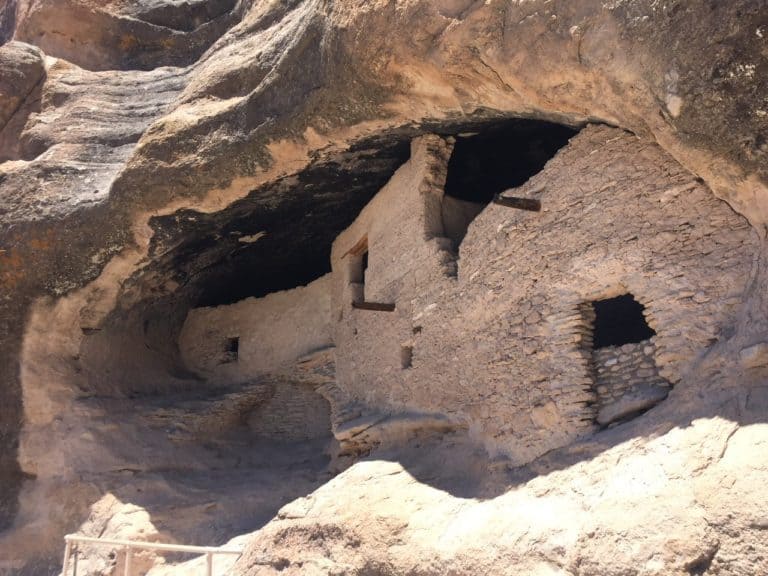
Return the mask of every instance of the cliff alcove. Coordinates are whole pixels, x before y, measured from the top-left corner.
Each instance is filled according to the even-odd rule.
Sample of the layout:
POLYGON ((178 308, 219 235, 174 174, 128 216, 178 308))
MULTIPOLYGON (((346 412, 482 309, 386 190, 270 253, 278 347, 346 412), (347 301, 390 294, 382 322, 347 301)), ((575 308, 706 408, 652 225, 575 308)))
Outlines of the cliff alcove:
MULTIPOLYGON (((230 0, 0 0, 0 575, 60 574, 65 534, 102 539, 77 551, 78 573, 123 574, 127 553, 109 539, 234 547, 242 554, 215 559, 215 573, 256 574, 754 574, 768 571, 763 533, 768 454, 768 312, 765 238, 768 220, 766 11, 761 2, 592 2, 588 0, 354 2, 230 0)), ((132 574, 168 576, 206 572, 206 556, 136 553, 132 574)))

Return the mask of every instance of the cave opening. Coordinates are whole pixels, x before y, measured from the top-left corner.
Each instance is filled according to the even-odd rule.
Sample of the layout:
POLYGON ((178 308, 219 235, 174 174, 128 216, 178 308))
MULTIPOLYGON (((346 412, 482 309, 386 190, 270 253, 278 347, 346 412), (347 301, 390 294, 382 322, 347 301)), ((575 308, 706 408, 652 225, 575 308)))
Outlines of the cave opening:
MULTIPOLYGON (((167 437, 195 452, 197 470, 180 472, 173 480, 181 495, 192 482, 208 483, 207 476, 225 460, 244 477, 253 478, 255 469, 275 498, 239 512, 237 502, 240 476, 219 486, 221 506, 231 511, 232 520, 253 527, 248 518, 272 517, 276 501, 311 492, 324 477, 329 459, 337 448, 331 429, 329 404, 304 382, 254 382, 256 359, 264 359, 253 351, 269 339, 254 337, 253 330, 225 326, 209 338, 211 373, 195 369, 182 356, 178 338, 190 310, 233 306, 237 303, 310 284, 330 270, 330 245, 409 158, 411 140, 422 133, 457 135, 457 146, 449 162, 446 198, 482 207, 499 191, 520 184, 541 167, 576 131, 543 121, 486 121, 436 126, 411 126, 366 141, 293 175, 259 187, 217 212, 206 213, 187 209, 152 218, 151 265, 126 283, 126 294, 145 296, 136 305, 110 317, 97 333, 87 334, 77 362, 83 388, 111 410, 131 415, 123 424, 130 433, 103 440, 126 454, 126 460, 142 459, 140 448, 127 440, 140 437, 149 443, 163 443, 167 437), (290 470, 304 470, 304 479, 294 485, 279 481, 290 470), (488 168, 487 157, 496 157, 497 166, 488 168), (506 149, 491 150, 502 141, 506 149)), ((365 301, 366 284, 370 284, 367 236, 362 238, 350 261, 356 266, 349 280, 360 283, 359 301, 365 301)), ((414 343, 402 342, 398 353, 401 370, 414 368, 414 343)), ((181 539, 188 538, 184 527, 170 522, 172 532, 181 539)), ((110 479, 120 490, 121 478, 110 479)), ((232 307, 230 321, 239 316, 232 307)), ((381 255, 374 255, 373 271, 381 255)))
POLYGON ((451 239, 456 247, 461 243, 471 222, 496 195, 512 188, 519 187, 544 168, 547 162, 557 154, 579 130, 551 122, 526 119, 516 119, 502 122, 477 132, 457 134, 455 145, 448 164, 442 209, 442 213, 445 235, 451 239))
POLYGON ((305 285, 330 271, 330 248, 337 235, 352 223, 365 206, 409 158, 412 138, 429 133, 456 139, 448 164, 443 198, 436 219, 444 224, 439 235, 449 238, 454 248, 459 246, 470 223, 496 194, 521 185, 538 172, 578 132, 578 128, 541 120, 514 118, 485 118, 450 122, 427 122, 419 126, 407 126, 366 138, 345 151, 312 165, 298 174, 285 177, 256 189, 219 212, 205 213, 189 210, 152 218, 150 223, 154 231, 151 253, 161 255, 156 264, 166 276, 189 288, 193 307, 223 305, 305 285))
POLYGON ((656 333, 648 324, 645 318, 643 305, 635 299, 632 294, 628 293, 616 297, 591 302, 595 313, 593 340, 593 349, 597 350, 604 348, 621 346, 625 344, 640 343, 653 337, 656 333))
POLYGON ((192 307, 230 304, 251 297, 260 298, 272 293, 304 286, 330 272, 330 256, 332 243, 341 232, 350 225, 366 205, 410 156, 410 135, 396 134, 369 139, 330 159, 311 166, 300 173, 263 186, 219 212, 208 214, 192 211, 154 218, 152 222, 156 232, 156 252, 167 254, 164 263, 169 275, 194 290, 192 307))

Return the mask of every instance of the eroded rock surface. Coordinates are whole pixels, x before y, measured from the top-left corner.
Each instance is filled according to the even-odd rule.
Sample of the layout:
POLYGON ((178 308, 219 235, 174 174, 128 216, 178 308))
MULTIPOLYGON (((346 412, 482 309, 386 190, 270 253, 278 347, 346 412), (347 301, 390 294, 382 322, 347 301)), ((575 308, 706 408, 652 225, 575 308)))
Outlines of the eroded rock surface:
POLYGON ((38 46, 49 54, 90 70, 129 69, 147 70, 163 66, 191 64, 229 28, 237 22, 242 14, 246 3, 233 0, 164 1, 160 0, 143 0, 138 2, 78 0, 9 0, 7 10, 12 10, 16 4, 15 38, 38 46))
POLYGON ((493 489, 471 487, 473 460, 454 438, 400 453, 393 462, 387 454, 357 464, 311 495, 285 506, 273 521, 247 541, 245 552, 234 568, 235 575, 277 574, 424 575, 461 574, 546 575, 711 574, 746 575, 767 570, 764 533, 766 497, 751 484, 765 479, 768 470, 750 456, 755 449, 764 455, 768 436, 765 424, 739 426, 720 417, 698 418, 681 427, 668 427, 656 437, 625 438, 599 455, 599 451, 620 438, 603 432, 590 444, 573 446, 571 453, 556 453, 508 475, 484 471, 482 475, 491 486, 502 484, 504 493, 493 496, 493 489), (563 467, 561 463, 576 455, 584 461, 563 467), (444 482, 438 482, 430 475, 439 467, 444 482))

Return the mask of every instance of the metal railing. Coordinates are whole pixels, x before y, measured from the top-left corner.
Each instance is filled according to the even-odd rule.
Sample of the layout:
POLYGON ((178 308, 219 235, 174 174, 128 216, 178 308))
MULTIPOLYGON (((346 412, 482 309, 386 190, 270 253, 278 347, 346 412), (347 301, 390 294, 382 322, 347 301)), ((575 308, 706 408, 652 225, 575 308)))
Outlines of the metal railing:
POLYGON ((73 566, 71 576, 77 576, 77 553, 80 544, 90 544, 117 547, 123 547, 125 554, 124 576, 131 576, 133 551, 137 549, 204 554, 206 558, 206 576, 213 576, 213 557, 217 554, 241 556, 242 551, 238 550, 214 547, 183 545, 114 539, 105 539, 73 535, 65 535, 65 549, 62 576, 69 576, 69 567, 71 562, 73 566))

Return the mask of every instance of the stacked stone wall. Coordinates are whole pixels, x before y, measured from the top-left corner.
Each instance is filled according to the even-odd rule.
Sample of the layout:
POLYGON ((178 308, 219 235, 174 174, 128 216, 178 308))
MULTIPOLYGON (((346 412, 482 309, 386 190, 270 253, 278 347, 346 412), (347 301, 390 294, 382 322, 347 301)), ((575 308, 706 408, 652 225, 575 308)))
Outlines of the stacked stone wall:
POLYGON ((542 210, 536 214, 491 204, 472 222, 457 254, 440 230, 439 216, 449 143, 441 147, 434 138, 415 142, 412 158, 333 245, 332 313, 338 386, 352 398, 389 411, 438 412, 467 425, 492 453, 502 453, 521 463, 595 430, 598 404, 592 364, 591 331, 580 308, 584 303, 630 292, 645 306, 646 319, 655 332, 656 362, 660 377, 674 385, 702 355, 730 330, 750 276, 759 241, 749 224, 655 145, 609 127, 587 127, 530 181, 509 194, 541 200, 542 210), (370 252, 365 297, 397 304, 394 312, 355 310, 346 265, 347 252, 367 233, 370 252), (402 349, 411 348, 410 365, 403 366, 402 349), (457 255, 455 274, 445 264, 457 255))
POLYGON ((366 207, 350 228, 344 231, 334 243, 332 258, 333 275, 332 314, 337 366, 342 365, 340 388, 352 397, 374 407, 392 407, 403 397, 400 373, 403 369, 402 349, 412 346, 418 329, 413 320, 415 313, 412 300, 415 295, 448 290, 456 282, 456 257, 451 239, 444 237, 441 205, 448 161, 452 148, 451 144, 436 136, 426 136, 413 141, 411 160, 399 169, 390 181, 366 207), (364 290, 355 282, 351 250, 367 237, 368 259, 364 290), (395 312, 380 312, 356 309, 352 305, 363 292, 367 301, 396 304, 395 312))
POLYGON ((305 286, 270 294, 262 298, 249 298, 230 305, 193 309, 187 316, 180 335, 179 344, 182 358, 190 369, 220 384, 229 384, 247 382, 261 375, 282 370, 293 365, 297 358, 331 345, 332 339, 330 323, 331 276, 327 275, 305 286), (235 338, 237 352, 232 351, 235 338))
POLYGON ((655 359, 656 347, 650 338, 642 342, 602 348, 594 351, 592 355, 597 399, 597 420, 599 424, 608 424, 639 410, 649 408, 666 397, 671 385, 660 375, 655 359))
MULTIPOLYGON (((331 277, 304 289, 192 314, 182 338, 182 353, 214 376, 240 380, 289 364, 313 347, 335 344, 336 388, 349 405, 363 404, 379 412, 438 413, 468 428, 493 453, 503 453, 519 464, 659 402, 695 363, 714 344, 731 330, 760 243, 749 224, 656 146, 609 127, 588 127, 527 183, 509 194, 540 200, 543 209, 538 214, 490 204, 472 222, 458 248, 446 227, 443 188, 452 146, 450 141, 430 135, 414 140, 411 158, 333 244, 331 277), (632 356, 616 370, 623 378, 612 383, 592 352, 591 302, 629 292, 644 306, 646 319, 657 334, 652 341, 655 372, 646 378, 647 360, 632 356), (240 337, 240 363, 216 364, 204 349, 187 344, 206 342, 212 324, 216 343, 238 327, 240 337), (393 311, 362 310, 353 306, 363 295, 367 302, 394 305, 393 311), (368 265, 364 279, 360 277, 360 246, 368 246, 368 265), (246 307, 282 315, 255 317, 246 307)), ((256 433, 289 439, 306 438, 326 427, 326 420, 301 393, 286 398, 285 389, 250 419, 256 433)))
POLYGON ((286 442, 310 440, 329 437, 331 433, 330 405, 324 397, 315 391, 313 385, 285 382, 279 382, 274 385, 274 395, 248 416, 248 426, 256 436, 286 442))
POLYGON ((595 386, 599 403, 606 404, 619 399, 638 385, 649 384, 670 386, 660 375, 654 359, 655 347, 649 339, 639 343, 632 343, 619 346, 602 348, 594 351, 595 386))

